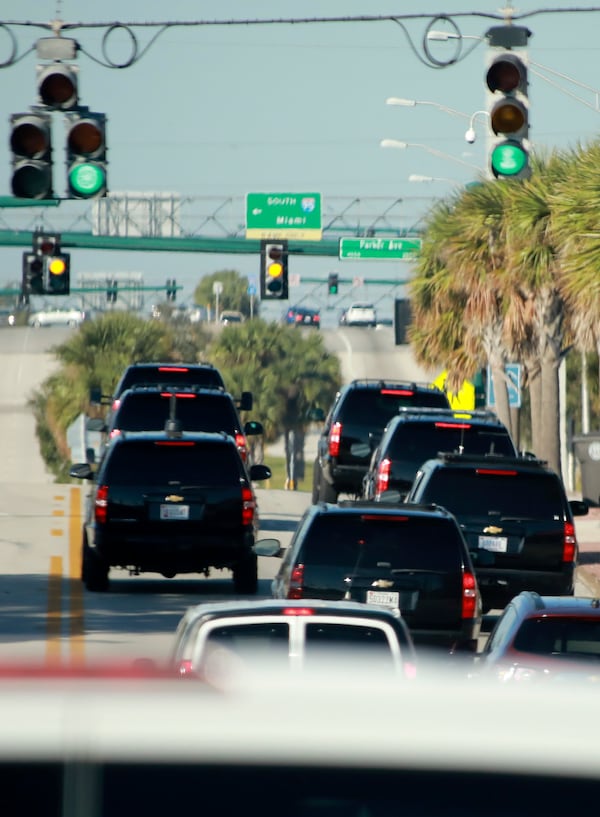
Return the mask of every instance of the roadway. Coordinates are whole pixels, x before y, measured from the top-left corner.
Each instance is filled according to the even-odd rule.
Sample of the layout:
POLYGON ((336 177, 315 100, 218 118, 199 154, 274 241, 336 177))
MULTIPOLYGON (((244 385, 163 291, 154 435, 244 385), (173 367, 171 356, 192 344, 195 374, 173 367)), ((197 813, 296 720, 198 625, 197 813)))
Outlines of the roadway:
MULTIPOLYGON (((209 578, 181 576, 170 580, 150 574, 137 577, 111 570, 111 588, 109 594, 84 593, 80 579, 81 511, 86 486, 55 484, 45 470, 35 435, 33 418, 26 404, 33 390, 57 367, 50 348, 64 340, 72 330, 55 328, 39 330, 18 327, 0 330, 0 354, 4 376, 0 381, 0 447, 0 504, 1 544, 0 593, 3 614, 0 620, 0 660, 87 659, 150 657, 160 661, 168 656, 177 622, 188 605, 234 597, 232 582, 228 571, 214 571, 209 578)), ((427 374, 414 365, 407 347, 394 347, 390 328, 371 330, 347 328, 325 333, 328 348, 340 355, 344 378, 374 376, 421 379, 427 374)), ((257 487, 261 537, 277 537, 284 547, 289 541, 299 518, 311 499, 308 491, 287 492, 257 487)), ((279 559, 259 559, 259 597, 270 596, 270 580, 278 569, 279 559)), ((577 592, 589 595, 588 587, 580 585, 577 592)))

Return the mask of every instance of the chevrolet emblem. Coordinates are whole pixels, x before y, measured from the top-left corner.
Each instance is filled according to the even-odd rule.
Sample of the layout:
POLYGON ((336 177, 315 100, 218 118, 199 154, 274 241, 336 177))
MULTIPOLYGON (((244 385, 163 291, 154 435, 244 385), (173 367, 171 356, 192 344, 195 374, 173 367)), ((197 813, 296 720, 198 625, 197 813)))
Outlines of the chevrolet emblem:
POLYGON ((172 494, 173 495, 168 495, 165 497, 165 501, 174 502, 182 502, 184 499, 184 497, 178 495, 172 494))
POLYGON ((504 530, 500 527, 499 527, 491 525, 492 526, 485 527, 483 530, 484 533, 491 534, 498 534, 502 532, 504 530))
POLYGON ((379 579, 372 582, 372 587, 375 587, 387 589, 394 586, 394 582, 390 580, 383 579, 379 579))

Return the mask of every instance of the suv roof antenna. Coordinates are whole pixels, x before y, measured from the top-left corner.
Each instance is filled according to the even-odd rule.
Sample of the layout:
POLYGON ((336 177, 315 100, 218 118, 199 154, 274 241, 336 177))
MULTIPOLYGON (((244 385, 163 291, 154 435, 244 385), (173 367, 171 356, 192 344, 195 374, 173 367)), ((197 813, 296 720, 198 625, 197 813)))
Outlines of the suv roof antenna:
POLYGON ((182 437, 182 422, 176 418, 176 395, 172 393, 169 399, 169 417, 165 424, 165 433, 171 437, 182 437))

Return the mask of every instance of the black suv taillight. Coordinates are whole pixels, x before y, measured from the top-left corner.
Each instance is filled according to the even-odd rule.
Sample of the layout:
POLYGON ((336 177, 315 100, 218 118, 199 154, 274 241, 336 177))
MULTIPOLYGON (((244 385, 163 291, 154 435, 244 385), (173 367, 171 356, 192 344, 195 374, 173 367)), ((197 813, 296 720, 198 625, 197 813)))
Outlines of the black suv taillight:
POLYGON ((292 599, 299 599, 303 598, 303 584, 304 564, 297 564, 292 570, 288 589, 287 598, 292 599))
POLYGON ((329 434, 328 447, 330 457, 336 457, 339 455, 342 427, 341 422, 335 422, 331 427, 329 434))

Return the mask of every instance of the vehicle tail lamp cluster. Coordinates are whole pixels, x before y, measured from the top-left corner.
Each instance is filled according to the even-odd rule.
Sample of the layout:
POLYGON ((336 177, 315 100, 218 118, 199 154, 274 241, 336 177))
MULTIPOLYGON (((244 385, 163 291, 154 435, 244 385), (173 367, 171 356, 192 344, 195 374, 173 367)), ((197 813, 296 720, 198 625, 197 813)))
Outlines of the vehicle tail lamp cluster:
POLYGON ((565 522, 564 527, 563 552, 562 561, 565 563, 570 563, 575 561, 577 556, 577 541, 575 533, 575 528, 573 523, 565 522))
POLYGON ((252 491, 249 487, 244 486, 242 489, 242 524, 245 526, 249 526, 253 524, 256 508, 256 503, 254 495, 252 491))
POLYGON ((462 605, 461 618, 468 619, 474 618, 476 614, 477 598, 477 587, 474 574, 468 571, 463 572, 462 586, 463 590, 462 595, 462 605))
POLYGON ((292 599, 299 599, 303 598, 304 564, 297 564, 292 570, 288 589, 287 598, 292 599))
POLYGON ((389 489, 389 484, 392 466, 392 462, 389 458, 385 458, 380 462, 377 474, 377 478, 375 488, 375 492, 377 499, 382 494, 389 489))
POLYGON ((328 450, 331 457, 335 457, 339 456, 342 428, 342 424, 339 422, 335 422, 331 427, 329 434, 328 450))
POLYGON ((247 458, 248 451, 246 438, 243 433, 239 432, 235 434, 235 443, 239 453, 243 461, 246 462, 247 458))
POLYGON ((95 521, 101 524, 105 523, 107 519, 108 497, 108 485, 99 485, 96 493, 95 502, 95 521))

